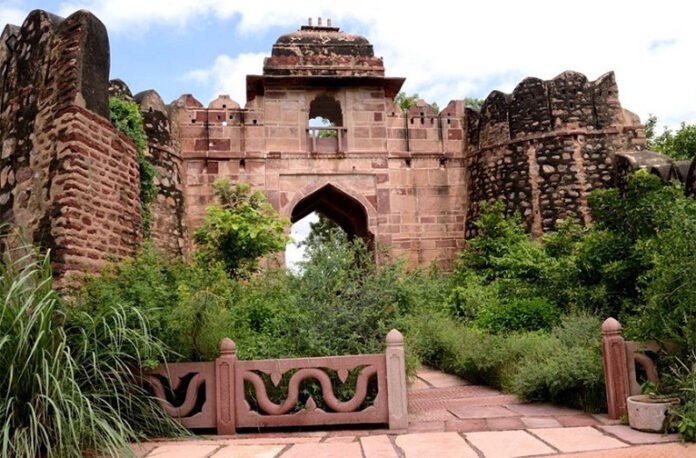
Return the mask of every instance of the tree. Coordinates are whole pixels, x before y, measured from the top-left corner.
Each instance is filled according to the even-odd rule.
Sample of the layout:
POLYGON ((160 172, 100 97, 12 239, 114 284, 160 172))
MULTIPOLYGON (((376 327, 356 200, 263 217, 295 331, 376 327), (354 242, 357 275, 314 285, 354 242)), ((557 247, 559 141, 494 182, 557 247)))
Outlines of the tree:
POLYGON ((484 102, 484 99, 468 97, 464 97, 466 98, 464 99, 466 107, 470 108, 479 112, 484 102))
POLYGON ((331 239, 333 230, 340 230, 339 226, 334 221, 318 212, 319 220, 310 224, 310 231, 303 244, 307 246, 315 244, 328 242, 331 239))
POLYGON ((414 93, 408 97, 404 91, 398 93, 395 99, 395 103, 400 107, 403 112, 407 112, 409 108, 415 105, 416 101, 420 98, 418 93, 414 93))
POLYGON ((290 238, 284 233, 290 222, 276 212, 261 192, 257 191, 252 192, 248 183, 237 183, 233 189, 228 178, 214 181, 213 186, 220 203, 209 206, 206 210, 206 216, 202 225, 194 234, 194 240, 200 247, 197 256, 204 263, 221 262, 232 277, 247 277, 258 269, 258 261, 260 257, 284 249, 290 238))
POLYGON ((662 133, 658 135, 656 131, 656 127, 658 121, 656 116, 650 115, 645 125, 646 129, 646 137, 648 149, 662 153, 678 160, 686 160, 691 159, 696 156, 696 124, 688 124, 682 122, 679 129, 675 130, 670 129, 665 126, 662 133))

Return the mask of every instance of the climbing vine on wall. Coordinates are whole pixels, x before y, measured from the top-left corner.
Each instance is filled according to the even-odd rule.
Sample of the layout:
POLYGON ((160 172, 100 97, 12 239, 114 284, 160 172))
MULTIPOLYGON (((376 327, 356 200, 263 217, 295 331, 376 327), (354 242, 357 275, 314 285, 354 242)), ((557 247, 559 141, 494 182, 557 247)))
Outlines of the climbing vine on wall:
POLYGON ((117 97, 113 97, 109 99, 110 119, 116 128, 123 132, 135 143, 138 153, 138 157, 140 169, 140 182, 141 188, 140 195, 144 237, 147 239, 150 235, 151 217, 151 204, 154 200, 157 194, 157 188, 153 180, 157 174, 157 170, 145 157, 147 142, 143 126, 143 120, 138 105, 134 102, 117 97))

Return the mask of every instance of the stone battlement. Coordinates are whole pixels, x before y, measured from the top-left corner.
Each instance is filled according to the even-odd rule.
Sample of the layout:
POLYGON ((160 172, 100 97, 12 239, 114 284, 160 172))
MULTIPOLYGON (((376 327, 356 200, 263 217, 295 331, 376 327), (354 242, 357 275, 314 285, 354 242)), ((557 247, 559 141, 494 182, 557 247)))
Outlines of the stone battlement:
POLYGON ((466 107, 464 100, 453 100, 440 112, 422 100, 404 112, 393 101, 405 79, 385 76, 384 64, 367 39, 332 26, 308 25, 278 38, 265 61, 263 75, 247 75, 247 103, 244 107, 223 94, 206 106, 187 93, 167 105, 153 89, 133 96, 121 80, 107 81, 109 65, 108 39, 102 23, 84 10, 64 20, 37 10, 19 27, 7 26, 0 40, 0 71, 7 75, 0 90, 0 139, 4 144, 0 161, 0 212, 5 220, 27 228, 34 242, 56 251, 56 266, 62 273, 95 271, 107 256, 131 254, 142 238, 139 204, 139 176, 134 145, 108 123, 108 96, 122 96, 139 104, 149 145, 146 157, 157 169, 158 194, 152 209, 152 239, 164 252, 185 255, 191 247, 190 232, 197 227, 213 197, 212 182, 219 177, 246 182, 265 193, 273 206, 294 222, 315 210, 333 219, 351 235, 364 238, 372 245, 390 247, 383 256, 404 256, 411 265, 435 262, 448 269, 467 237, 475 236, 475 222, 483 202, 502 200, 509 212, 520 212, 530 231, 537 236, 567 217, 588 223, 587 193, 619 182, 626 172, 647 163, 657 173, 682 176, 693 184, 694 169, 645 153, 645 130, 636 116, 621 107, 614 75, 611 71, 592 82, 577 72, 565 72, 550 80, 526 77, 509 95, 493 90, 479 112, 466 107), (311 124, 318 117, 329 121, 328 125, 311 124))

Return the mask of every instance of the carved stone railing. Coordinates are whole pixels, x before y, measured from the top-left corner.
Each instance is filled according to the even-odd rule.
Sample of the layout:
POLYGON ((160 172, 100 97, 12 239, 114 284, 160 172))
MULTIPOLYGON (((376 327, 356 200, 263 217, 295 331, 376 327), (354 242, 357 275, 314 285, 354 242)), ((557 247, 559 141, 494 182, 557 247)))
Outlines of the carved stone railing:
POLYGON ((235 342, 226 338, 221 343, 220 357, 214 362, 188 363, 172 363, 161 366, 148 374, 147 380, 165 411, 188 428, 216 428, 219 434, 234 434, 238 428, 254 428, 349 424, 388 424, 390 429, 406 429, 408 422, 403 337, 397 330, 392 330, 387 337, 386 354, 247 361, 237 360, 235 342), (314 396, 300 389, 308 382, 315 382, 314 396), (338 396, 334 389, 340 386, 348 389, 348 395, 338 396))
POLYGON ((642 343, 624 340, 621 331, 621 324, 613 318, 608 318, 602 325, 602 346, 608 413, 609 418, 616 419, 627 414, 626 397, 642 393, 637 377, 637 364, 644 369, 649 382, 658 383, 657 372, 654 362, 645 352, 657 353, 661 347, 655 342, 642 343))

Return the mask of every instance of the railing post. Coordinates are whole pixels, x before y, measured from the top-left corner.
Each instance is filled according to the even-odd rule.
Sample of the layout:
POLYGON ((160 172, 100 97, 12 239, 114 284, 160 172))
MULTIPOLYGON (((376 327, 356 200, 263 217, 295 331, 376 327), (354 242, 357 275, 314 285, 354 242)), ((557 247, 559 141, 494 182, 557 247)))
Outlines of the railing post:
POLYGON ((234 367, 236 360, 236 346, 235 342, 228 338, 223 338, 220 344, 220 356, 215 360, 216 376, 216 402, 217 434, 236 434, 235 401, 234 395, 235 391, 235 382, 234 378, 235 372, 234 367))
POLYGON ((608 410, 608 415, 610 419, 617 419, 622 416, 627 414, 626 398, 629 392, 628 372, 627 367, 626 348, 624 340, 621 333, 621 325, 615 318, 608 318, 602 325, 602 349, 606 391, 608 410))
POLYGON ((386 352, 387 397, 388 401, 389 430, 407 429, 408 425, 408 419, 407 388, 406 381, 403 336, 398 330, 392 329, 388 334, 386 340, 387 347, 386 352))

